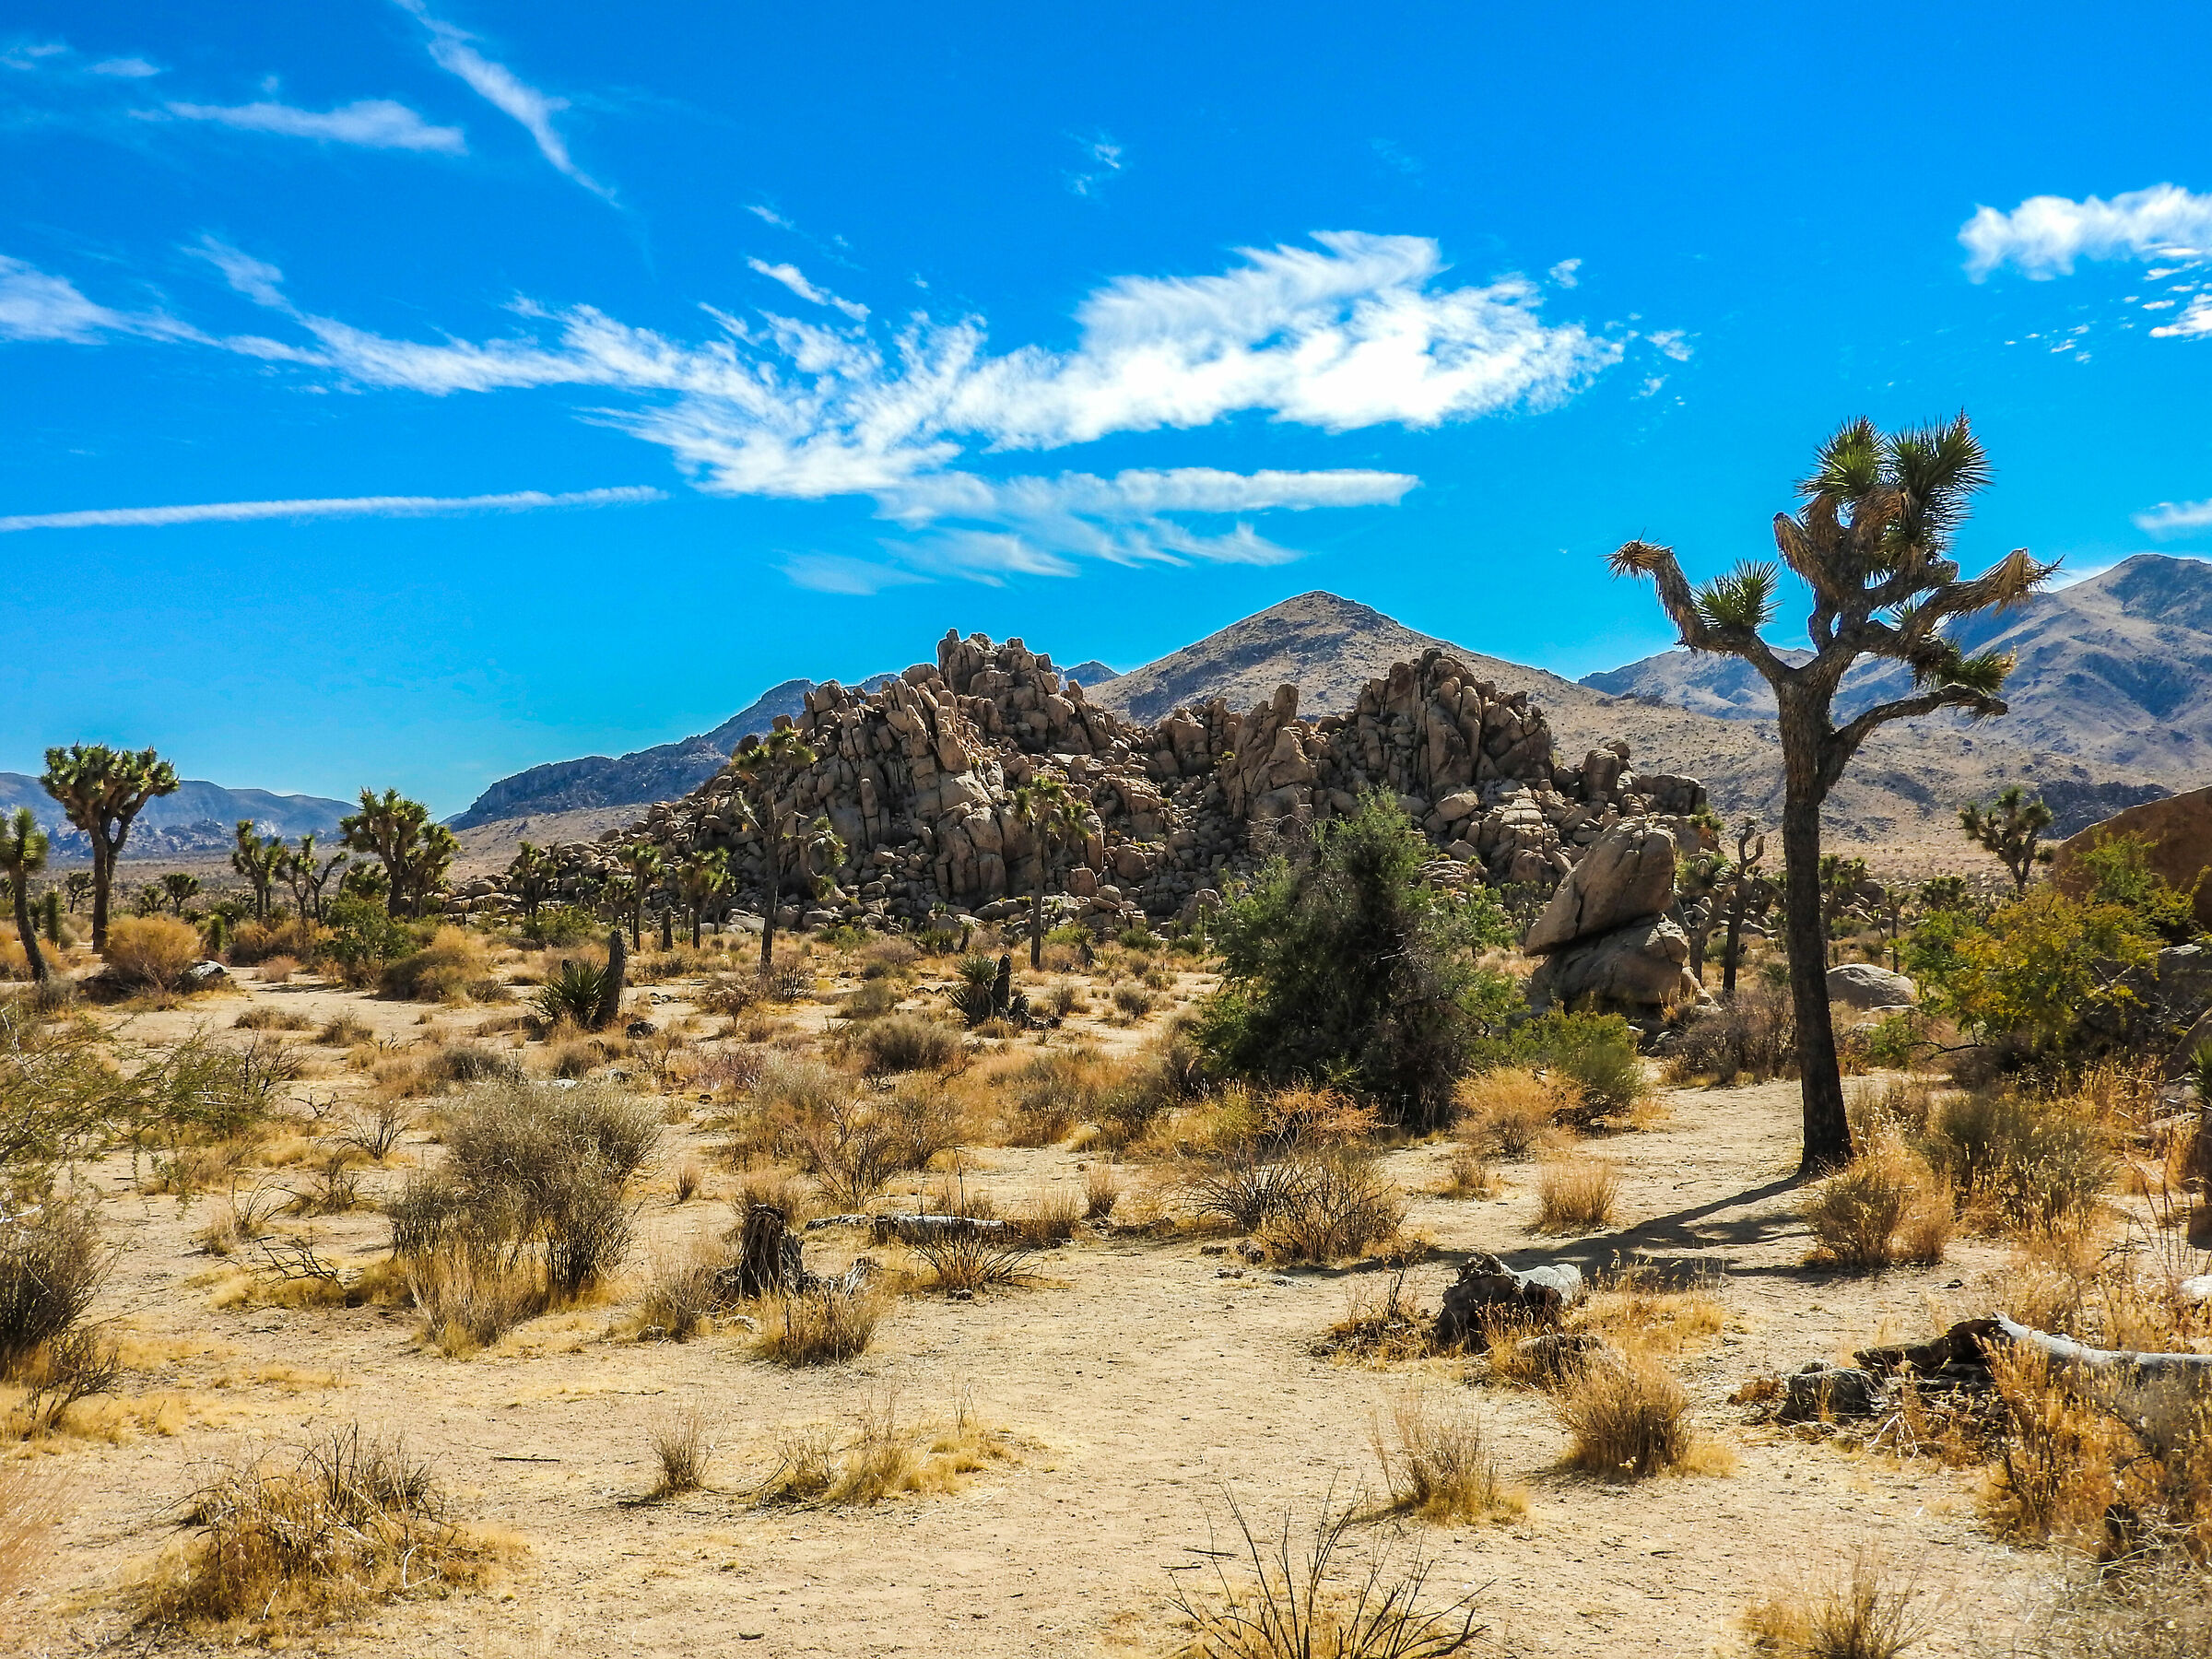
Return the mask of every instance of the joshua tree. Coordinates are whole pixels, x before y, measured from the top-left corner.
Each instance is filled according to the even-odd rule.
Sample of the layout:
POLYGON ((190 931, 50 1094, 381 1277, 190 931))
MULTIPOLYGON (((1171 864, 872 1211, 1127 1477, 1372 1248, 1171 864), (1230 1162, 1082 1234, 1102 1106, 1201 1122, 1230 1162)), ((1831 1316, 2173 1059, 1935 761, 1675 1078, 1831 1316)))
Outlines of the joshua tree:
POLYGON ((1719 905, 1735 878, 1735 867, 1721 854, 1711 851, 1678 855, 1676 880, 1676 893, 1682 905, 1683 923, 1690 948, 1688 966, 1693 976, 1702 986, 1707 944, 1719 918, 1719 905), (1699 906, 1693 921, 1690 906, 1699 906))
POLYGON ((1035 776, 1010 792, 1010 806, 1016 818, 1027 825, 1035 840, 1038 873, 1030 922, 1030 953, 1032 971, 1041 969, 1044 903, 1050 882, 1053 852, 1058 845, 1083 835, 1087 830, 1081 806, 1063 782, 1048 776, 1035 776))
POLYGON ((779 717, 774 730, 765 738, 749 736, 733 755, 724 771, 736 782, 743 816, 760 837, 764 865, 760 965, 764 971, 772 965, 773 944, 785 870, 786 820, 796 818, 795 783, 818 757, 791 726, 787 717, 779 717))
POLYGON ((312 832, 302 833, 298 846, 284 853, 281 870, 294 896, 296 913, 303 919, 320 924, 323 909, 323 892, 330 877, 348 863, 351 855, 342 851, 324 860, 317 848, 317 836, 312 832))
POLYGON ((40 916, 41 925, 47 939, 58 948, 62 943, 63 917, 63 901, 60 890, 50 885, 42 893, 40 905, 40 916))
POLYGON ((629 874, 630 885, 630 942, 633 948, 641 945, 642 915, 648 891, 660 882, 665 871, 665 858, 660 849, 651 843, 641 841, 624 848, 618 856, 629 874))
POLYGON ((1962 911, 1967 907, 1970 900, 1968 886, 1964 877, 1953 874, 1932 877, 1921 884, 1917 896, 1922 910, 1928 912, 1962 911))
POLYGON ((360 811, 342 818, 339 828, 348 849, 374 855, 382 862, 388 880, 387 909, 394 916, 417 910, 441 883, 460 846, 449 830, 430 820, 427 807, 388 788, 381 798, 364 787, 359 795, 360 811))
POLYGON ((1736 853, 1727 894, 1727 930, 1724 943, 1723 1000, 1733 1000, 1742 953, 1742 928, 1754 891, 1760 879, 1757 873, 1765 854, 1765 840, 1755 819, 1748 815, 1738 823, 1736 833, 1736 853))
POLYGON ((174 793, 181 785, 173 766, 150 747, 140 751, 114 750, 105 745, 81 745, 48 748, 41 786, 59 804, 69 821, 91 840, 93 857, 93 947, 104 953, 114 868, 136 816, 151 799, 174 793))
POLYGON ((558 890, 559 869, 551 852, 525 841, 521 843, 508 871, 511 887, 523 904, 526 920, 534 920, 542 902, 558 890))
POLYGON ((75 915, 80 903, 94 891, 94 879, 90 872, 72 871, 64 880, 63 888, 66 897, 68 913, 75 915))
POLYGON ((1823 927, 1832 945, 1832 935, 1837 924, 1846 916, 1868 877, 1867 865, 1863 858, 1845 858, 1840 854, 1822 854, 1818 866, 1823 927))
POLYGON ((1964 834, 1998 857, 2013 878, 2017 895, 2024 894, 2036 865, 2051 863, 2055 853, 2051 847, 2039 844, 2041 834, 2052 824, 2053 815, 2041 798, 2028 795, 2020 784, 2007 784, 1989 806, 1971 802, 1960 809, 1959 817, 1964 834))
POLYGON ((1822 805, 1866 738, 1888 722, 1956 708, 1977 719, 2006 712, 1999 694, 2012 660, 1999 653, 1968 657, 1940 629, 1957 618, 2018 602, 2032 594, 2054 570, 2018 548, 1974 580, 1962 581, 1948 550, 1973 496, 1989 479, 1987 460, 1964 415, 1941 426, 1885 435, 1864 418, 1847 425, 1819 446, 1799 513, 1776 515, 1772 533, 1782 559, 1812 592, 1807 633, 1816 654, 1794 667, 1759 636, 1776 611, 1780 573, 1774 562, 1749 562, 1693 589, 1671 549, 1639 540, 1624 544, 1611 558, 1615 574, 1651 578, 1686 647, 1742 657, 1762 675, 1775 693, 1785 786, 1783 825, 1785 916, 1804 1115, 1803 1174, 1825 1171, 1849 1160, 1852 1147, 1825 982, 1825 945, 1818 879, 1822 805), (1912 669, 1914 693, 1872 706, 1839 727, 1831 717, 1834 697, 1848 669, 1866 655, 1896 661, 1912 669))
POLYGON ((161 877, 159 882, 160 890, 169 900, 172 912, 181 917, 186 902, 198 895, 202 888, 199 878, 186 872, 170 872, 161 877))
POLYGON ((701 924, 704 908, 714 896, 727 887, 729 880, 728 853, 724 848, 695 852, 687 858, 677 872, 678 889, 690 912, 692 948, 699 949, 701 940, 701 924))
POLYGON ((49 978, 49 970, 41 950, 32 920, 29 896, 30 877, 45 867, 49 838, 40 830, 29 807, 18 807, 0 827, 0 874, 4 874, 11 892, 16 925, 33 981, 41 983, 49 978))
POLYGON ((237 820, 234 833, 235 844, 229 859, 233 869, 247 880, 253 895, 255 922, 267 922, 272 892, 288 862, 288 849, 281 836, 261 836, 253 818, 237 820))

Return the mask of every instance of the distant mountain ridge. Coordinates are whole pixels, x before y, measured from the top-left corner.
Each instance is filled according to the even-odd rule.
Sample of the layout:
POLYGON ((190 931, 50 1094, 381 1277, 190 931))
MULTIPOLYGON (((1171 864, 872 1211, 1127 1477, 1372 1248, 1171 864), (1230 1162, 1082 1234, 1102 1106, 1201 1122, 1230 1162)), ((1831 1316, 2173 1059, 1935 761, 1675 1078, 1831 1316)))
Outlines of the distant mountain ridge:
MULTIPOLYGON (((238 819, 252 818, 262 832, 295 839, 302 833, 335 834, 339 818, 355 809, 353 803, 301 794, 283 794, 257 789, 231 789, 201 780, 183 780, 174 794, 151 800, 139 814, 125 847, 125 857, 176 856, 227 848, 233 841, 238 819)), ((0 812, 10 814, 26 806, 51 839, 51 855, 69 861, 90 856, 89 839, 68 824, 60 808, 32 774, 0 771, 0 812)))

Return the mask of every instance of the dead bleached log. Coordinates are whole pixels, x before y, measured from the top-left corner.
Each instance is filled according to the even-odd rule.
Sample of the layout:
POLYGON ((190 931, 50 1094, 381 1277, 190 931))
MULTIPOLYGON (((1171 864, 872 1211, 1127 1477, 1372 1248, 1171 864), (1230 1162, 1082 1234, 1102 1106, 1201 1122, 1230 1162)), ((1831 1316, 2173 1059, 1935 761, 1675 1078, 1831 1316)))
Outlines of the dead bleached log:
POLYGON ((968 1233, 997 1233, 1006 1230, 1009 1224, 1002 1219, 968 1217, 940 1212, 894 1212, 880 1214, 849 1213, 813 1218, 805 1225, 807 1231, 833 1226, 851 1226, 870 1228, 876 1242, 908 1241, 915 1239, 968 1233))
POLYGON ((1991 1321, 2008 1340, 2037 1348, 2067 1369, 2129 1384, 2167 1380, 2184 1382, 2198 1388, 2212 1384, 2212 1354, 2096 1349, 2070 1337, 2034 1329, 1998 1313, 1991 1321))

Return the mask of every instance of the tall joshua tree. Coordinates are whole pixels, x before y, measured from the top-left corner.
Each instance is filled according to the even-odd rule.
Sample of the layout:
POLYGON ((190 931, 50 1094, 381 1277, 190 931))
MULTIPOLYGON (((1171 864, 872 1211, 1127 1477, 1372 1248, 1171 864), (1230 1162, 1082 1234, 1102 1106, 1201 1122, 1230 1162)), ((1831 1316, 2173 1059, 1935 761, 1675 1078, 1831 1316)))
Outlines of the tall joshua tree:
POLYGON ((134 819, 151 799, 174 793, 181 785, 173 766, 150 747, 136 751, 112 749, 106 745, 76 745, 46 750, 46 770, 40 782, 72 823, 89 837, 93 853, 93 947, 104 953, 114 867, 125 845, 134 819))
POLYGON ((325 858, 319 853, 315 832, 303 832, 297 847, 285 850, 281 871, 294 896, 296 914, 304 921, 321 923, 324 890, 331 877, 350 861, 350 854, 342 851, 325 858))
POLYGON ((168 898, 173 914, 182 917, 185 904, 200 893, 202 885, 198 877, 187 872, 170 872, 161 877, 159 885, 162 894, 168 898))
POLYGON ((551 851, 523 841, 508 870, 511 888, 523 905, 526 920, 534 920, 544 900, 558 891, 559 875, 558 864, 551 851))
POLYGON ((255 922, 267 922, 272 894, 288 861, 288 848, 281 836, 261 836, 254 820, 248 818, 236 821, 230 863, 234 870, 246 879, 253 894, 255 922))
POLYGON ((49 978, 49 970, 40 947, 29 897, 30 877, 45 866, 49 839, 40 829, 29 806, 18 807, 0 827, 0 876, 5 876, 12 894, 15 923, 33 982, 43 983, 49 978))
POLYGON ((701 942, 701 925, 704 908, 729 882, 728 854, 725 848, 693 852, 677 872, 678 889, 690 912, 692 948, 698 949, 701 942))
POLYGON ((1050 882, 1052 854, 1055 847, 1085 832, 1080 806, 1062 781, 1047 776, 1036 776, 1010 792, 1009 804, 1015 817, 1028 827, 1036 841, 1038 873, 1030 922, 1030 953, 1032 971, 1041 970, 1044 901, 1050 882))
POLYGON ((2006 712, 1999 693, 2012 663, 2002 653, 1969 657, 1940 629, 1948 621, 2024 600, 2055 570, 2017 548, 1977 578, 1963 581, 1949 548, 1975 495, 1989 480, 1988 462, 1964 415, 1942 425, 1886 434, 1863 418, 1846 425, 1818 447, 1799 512, 1776 514, 1772 532, 1781 558, 1811 591, 1811 660, 1793 667, 1759 636, 1778 607, 1780 571, 1773 562, 1746 561, 1700 588, 1690 585, 1671 549, 1640 540, 1625 543, 1610 558, 1614 574, 1649 578, 1686 647, 1742 657, 1767 679, 1776 699, 1785 784, 1783 821, 1785 917, 1805 1124, 1801 1173, 1823 1172, 1846 1162, 1853 1153, 1826 988, 1820 866, 1821 806, 1865 740, 1887 723, 1955 708, 1976 719, 2006 712), (1867 655, 1902 663, 1913 674, 1914 693, 1872 706, 1840 726, 1833 720, 1833 700, 1847 670, 1867 655))
POLYGON ((760 966, 764 971, 771 966, 777 918, 785 875, 785 855, 791 833, 786 822, 796 818, 795 787, 798 779, 817 762, 818 755, 791 726, 786 717, 779 717, 776 728, 765 737, 749 736, 733 755, 725 770, 736 783, 745 818, 760 837, 764 865, 760 966))
POLYGON ((1759 877, 1757 872, 1765 856, 1765 839, 1754 818, 1747 815, 1738 824, 1736 831, 1736 853, 1727 893, 1727 928, 1724 947, 1722 999, 1733 1002, 1742 954, 1742 928, 1759 877))
POLYGON ((2024 894, 2036 865, 2052 863, 2054 850, 2040 843, 2042 832, 2051 826, 2054 815, 2040 797, 2030 796, 2019 783, 2006 784, 1989 806, 1971 802, 1959 810, 1960 824, 1966 835, 1999 858, 2015 882, 2016 895, 2024 894))
POLYGON ((341 819, 339 829, 348 849, 374 855, 382 862, 388 877, 387 910, 394 917, 417 910, 443 879, 459 847, 450 830, 430 820, 428 807, 388 788, 381 797, 365 787, 359 795, 359 811, 341 819))
POLYGON ((661 850, 651 843, 640 841, 624 848, 618 856, 629 877, 630 942, 633 948, 641 945, 642 913, 649 890, 657 886, 664 876, 665 859, 661 850))

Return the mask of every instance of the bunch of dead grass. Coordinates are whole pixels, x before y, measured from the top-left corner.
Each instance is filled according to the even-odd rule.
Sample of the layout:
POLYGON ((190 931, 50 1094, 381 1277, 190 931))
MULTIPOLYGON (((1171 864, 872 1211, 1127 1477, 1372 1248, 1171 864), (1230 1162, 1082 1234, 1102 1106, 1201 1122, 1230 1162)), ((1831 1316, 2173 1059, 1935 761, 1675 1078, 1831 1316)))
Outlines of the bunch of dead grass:
POLYGON ((1370 1418, 1371 1444, 1381 1465, 1394 1509, 1435 1524, 1486 1521, 1525 1512, 1525 1500, 1504 1486, 1481 1421, 1463 1405, 1443 1405, 1430 1393, 1417 1387, 1401 1391, 1370 1418))
POLYGON ((752 1500, 759 1507, 866 1505, 904 1494, 945 1494, 959 1489, 968 1476, 1019 1458, 1019 1441, 1006 1430, 985 1422, 963 1393, 948 1419, 902 1421, 895 1394, 871 1400, 843 1427, 818 1424, 784 1430, 775 1437, 773 1467, 753 1490, 752 1500))

